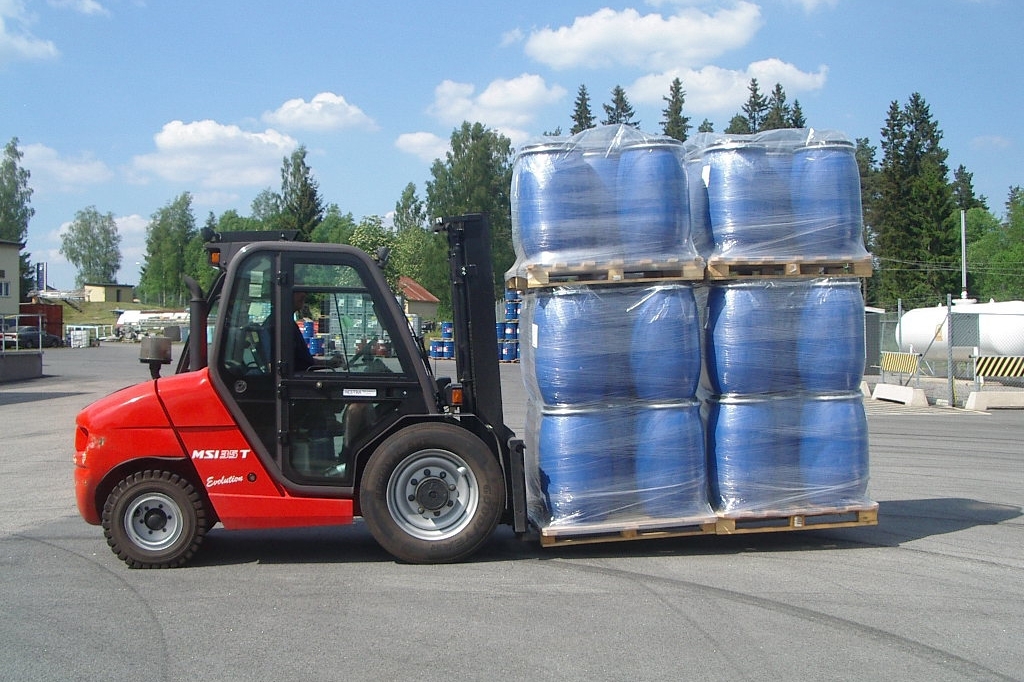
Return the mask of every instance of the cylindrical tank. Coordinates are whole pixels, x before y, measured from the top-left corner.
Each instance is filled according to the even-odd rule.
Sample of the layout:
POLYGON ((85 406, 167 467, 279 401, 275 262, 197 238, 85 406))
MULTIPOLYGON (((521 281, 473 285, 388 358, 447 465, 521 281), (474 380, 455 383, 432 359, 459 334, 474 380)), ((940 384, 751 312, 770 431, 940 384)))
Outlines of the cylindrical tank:
POLYGON ((701 330, 698 309, 691 285, 666 285, 652 288, 644 292, 639 301, 632 305, 629 311, 633 325, 629 356, 634 393, 642 400, 655 401, 671 401, 693 399, 700 377, 701 361, 700 338, 701 330))
POLYGON ((859 280, 821 279, 806 283, 799 326, 796 332, 797 352, 796 358, 802 389, 814 392, 839 392, 856 390, 860 385, 863 375, 865 355, 865 311, 859 280))
POLYGON ((796 228, 805 256, 844 257, 862 251, 863 218, 859 170, 856 160, 854 147, 851 142, 834 140, 800 147, 793 152, 793 179, 796 228))
POLYGON ((801 487, 799 475, 799 450, 800 394, 787 394, 780 396, 725 396, 709 400, 707 423, 708 465, 712 507, 723 513, 748 513, 781 512, 793 506, 792 499, 801 487))
POLYGON ((863 503, 866 499, 868 479, 868 429, 862 396, 859 392, 833 395, 821 395, 809 397, 803 402, 800 413, 800 474, 804 489, 800 501, 809 506, 838 507, 863 503))
POLYGON ((538 432, 538 461, 541 489, 554 524, 584 524, 602 521, 610 514, 632 505, 633 482, 623 476, 623 472, 632 468, 623 466, 633 451, 623 442, 632 438, 632 429, 624 436, 628 421, 623 410, 595 409, 590 410, 550 409, 542 412, 538 432))
POLYGON ((695 249, 700 256, 706 259, 712 252, 714 244, 712 235, 707 186, 703 174, 705 165, 699 153, 688 157, 685 168, 686 172, 690 214, 690 231, 691 239, 695 249))
POLYGON ((708 318, 705 335, 705 353, 711 393, 720 394, 734 393, 741 394, 763 393, 795 390, 800 385, 796 362, 796 334, 802 309, 801 292, 793 283, 758 280, 715 284, 708 290, 708 318))
MULTIPOLYGON (((953 315, 977 315, 979 352, 983 355, 1024 356, 1024 300, 954 305, 952 309, 953 315)), ((948 341, 950 334, 946 305, 914 309, 905 312, 895 328, 895 339, 901 351, 922 353, 926 359, 945 360, 948 356, 948 341)), ((954 360, 968 360, 973 355, 973 344, 959 345, 953 347, 954 360)), ((961 321, 954 320, 953 333, 961 332, 961 339, 970 340, 969 332, 973 321, 965 318, 961 321)))
POLYGON ((689 243, 689 199, 683 164, 683 146, 668 139, 625 146, 622 150, 618 165, 617 183, 619 239, 625 259, 647 258, 660 259, 679 255, 689 243))
POLYGON ((710 146, 703 153, 704 162, 708 167, 707 184, 710 220, 716 254, 744 257, 752 254, 759 255, 763 245, 771 238, 770 230, 766 229, 766 217, 771 216, 770 183, 764 182, 767 161, 765 146, 748 143, 729 142, 710 146))
POLYGON ((649 516, 663 518, 699 516, 710 514, 705 463, 705 442, 699 402, 694 401, 689 403, 664 405, 645 405, 638 410, 635 425, 635 484, 636 494, 644 513, 649 516))

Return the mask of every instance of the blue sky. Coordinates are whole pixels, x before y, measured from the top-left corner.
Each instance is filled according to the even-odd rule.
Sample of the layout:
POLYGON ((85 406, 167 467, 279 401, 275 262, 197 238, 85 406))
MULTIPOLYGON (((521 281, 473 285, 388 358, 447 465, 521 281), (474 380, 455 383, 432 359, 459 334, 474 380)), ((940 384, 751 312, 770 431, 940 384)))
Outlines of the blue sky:
POLYGON ((209 0, 0 0, 0 144, 17 136, 34 192, 28 246, 33 262, 48 262, 50 286, 71 288, 76 271, 59 254, 60 232, 88 205, 115 216, 122 239, 121 283, 137 284, 146 226, 153 213, 184 191, 191 191, 197 223, 231 208, 248 216, 252 199, 263 189, 279 190, 281 160, 303 143, 324 200, 357 217, 389 214, 409 181, 423 199, 432 159, 443 156, 451 133, 463 120, 480 121, 518 143, 560 126, 567 131, 578 86, 586 84, 598 119, 614 85, 623 85, 643 130, 658 133, 670 81, 679 75, 686 93, 685 113, 697 123, 707 117, 722 131, 746 99, 751 76, 768 92, 777 81, 800 103, 810 125, 868 138, 877 146, 890 102, 921 92, 942 130, 951 169, 962 163, 974 174, 975 188, 1001 217, 1010 185, 1024 185, 1024 80, 1019 39, 1024 23, 1024 4, 1018 0, 658 0, 619 2, 525 0, 507 4, 462 0, 432 2, 209 0))

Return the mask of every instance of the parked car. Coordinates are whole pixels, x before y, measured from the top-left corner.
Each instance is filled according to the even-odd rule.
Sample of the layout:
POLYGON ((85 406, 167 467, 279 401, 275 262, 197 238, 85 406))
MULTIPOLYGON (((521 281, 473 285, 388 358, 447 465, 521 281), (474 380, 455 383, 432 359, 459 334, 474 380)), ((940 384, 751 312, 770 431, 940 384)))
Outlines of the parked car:
POLYGON ((63 340, 58 336, 42 331, 37 326, 17 326, 6 330, 3 334, 3 345, 5 349, 12 348, 37 348, 41 346, 45 348, 54 348, 63 346, 63 340))

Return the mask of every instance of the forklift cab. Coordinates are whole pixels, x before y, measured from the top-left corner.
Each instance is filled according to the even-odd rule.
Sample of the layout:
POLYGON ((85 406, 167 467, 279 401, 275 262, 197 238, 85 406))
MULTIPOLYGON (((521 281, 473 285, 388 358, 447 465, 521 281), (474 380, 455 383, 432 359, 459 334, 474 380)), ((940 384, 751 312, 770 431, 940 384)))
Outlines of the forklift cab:
POLYGON ((324 488, 336 488, 339 495, 352 494, 359 451, 404 415, 436 412, 433 382, 407 328, 407 322, 375 263, 358 250, 342 246, 325 246, 314 251, 300 245, 278 242, 245 246, 232 258, 217 308, 217 327, 220 331, 209 351, 210 380, 265 465, 277 471, 292 490, 316 489, 317 495, 330 494, 324 488))

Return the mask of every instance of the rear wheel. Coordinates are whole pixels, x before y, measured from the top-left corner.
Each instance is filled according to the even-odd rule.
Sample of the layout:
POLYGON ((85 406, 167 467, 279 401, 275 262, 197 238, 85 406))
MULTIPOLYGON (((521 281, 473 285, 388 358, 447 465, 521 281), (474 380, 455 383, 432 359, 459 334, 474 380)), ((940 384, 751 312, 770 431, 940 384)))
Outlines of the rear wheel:
POLYGON ((169 568, 181 566, 193 555, 200 545, 207 530, 207 509, 203 498, 189 482, 176 474, 164 471, 144 471, 129 476, 118 483, 107 498, 102 515, 102 525, 109 545, 115 554, 133 568, 169 568))
POLYGON ((426 423, 408 427, 386 440, 372 456, 362 478, 360 500, 362 514, 371 532, 382 547, 397 558, 412 563, 441 563, 459 561, 471 555, 491 536, 501 514, 505 498, 502 472, 494 455, 481 440, 464 429, 448 424, 426 423))

